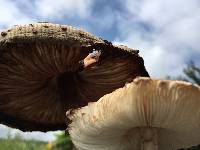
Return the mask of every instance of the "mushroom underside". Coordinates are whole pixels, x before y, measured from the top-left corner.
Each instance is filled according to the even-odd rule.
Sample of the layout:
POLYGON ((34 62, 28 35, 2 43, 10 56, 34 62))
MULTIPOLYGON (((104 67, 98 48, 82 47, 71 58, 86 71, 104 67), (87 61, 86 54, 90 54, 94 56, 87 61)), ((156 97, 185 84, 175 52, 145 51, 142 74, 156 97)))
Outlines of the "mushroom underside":
POLYGON ((67 113, 68 118, 72 121, 68 128, 72 140, 78 150, 99 150, 103 149, 108 150, 130 150, 134 149, 155 150, 161 149, 162 150, 176 149, 196 145, 200 143, 200 88, 189 83, 180 81, 154 80, 147 78, 137 78, 131 83, 122 88, 118 89, 113 92, 102 97, 96 102, 90 103, 86 106, 80 109, 71 111, 73 113, 67 113))
POLYGON ((123 52, 111 46, 84 46, 76 45, 74 46, 57 42, 36 42, 24 43, 12 43, 1 50, 0 63, 0 122, 7 125, 18 128, 24 131, 31 131, 35 130, 44 131, 63 129, 66 129, 66 121, 65 112, 72 108, 77 108, 85 105, 90 101, 95 101, 104 95, 122 86, 137 76, 149 76, 145 69, 142 58, 135 54, 131 54, 123 52), (85 57, 91 52, 93 48, 100 48, 102 51, 102 55, 99 62, 81 72, 77 73, 76 70, 77 63, 85 57))

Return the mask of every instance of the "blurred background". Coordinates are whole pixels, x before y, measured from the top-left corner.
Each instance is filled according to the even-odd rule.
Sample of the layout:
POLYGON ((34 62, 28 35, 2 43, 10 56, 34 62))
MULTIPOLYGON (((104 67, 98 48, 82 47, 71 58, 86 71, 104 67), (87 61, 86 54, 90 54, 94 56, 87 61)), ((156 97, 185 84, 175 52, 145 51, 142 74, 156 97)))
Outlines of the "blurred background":
MULTIPOLYGON (((188 80, 197 84, 200 84, 200 37, 199 29, 200 25, 200 1, 198 0, 145 0, 62 0, 0 0, 0 30, 8 28, 18 24, 22 24, 38 22, 48 22, 71 25, 85 30, 97 36, 117 44, 124 44, 132 48, 140 49, 140 54, 144 59, 145 65, 151 77, 163 79, 167 78, 174 79, 188 80)), ((32 140, 33 147, 22 147, 18 149, 34 149, 35 144, 38 150, 44 148, 51 149, 53 141, 60 139, 67 138, 62 131, 43 133, 40 132, 24 133, 18 130, 9 128, 3 125, 0 125, 0 144, 3 140, 5 147, 0 146, 2 150, 7 149, 5 140, 15 140, 22 145, 24 144, 24 139, 30 143, 32 140)), ((64 139, 64 141, 69 141, 69 139, 64 139)), ((17 149, 16 145, 13 150, 17 149)), ((64 148, 68 150, 72 148, 64 148)))

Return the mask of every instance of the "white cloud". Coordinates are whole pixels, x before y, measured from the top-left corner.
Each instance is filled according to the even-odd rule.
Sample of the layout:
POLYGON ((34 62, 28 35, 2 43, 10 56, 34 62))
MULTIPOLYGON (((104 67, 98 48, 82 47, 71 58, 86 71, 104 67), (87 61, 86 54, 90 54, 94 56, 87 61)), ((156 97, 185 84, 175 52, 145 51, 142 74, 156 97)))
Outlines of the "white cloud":
POLYGON ((116 39, 116 44, 123 44, 136 49, 140 49, 140 54, 143 58, 145 62, 145 66, 148 71, 151 77, 164 78, 168 75, 174 76, 179 75, 180 75, 184 66, 184 63, 183 58, 180 54, 180 56, 176 53, 172 53, 171 51, 167 51, 166 49, 162 47, 162 45, 151 43, 150 41, 142 40, 143 38, 136 33, 136 30, 135 33, 131 35, 130 35, 124 40, 125 41, 116 39))
POLYGON ((33 139, 35 140, 46 141, 46 142, 55 140, 56 136, 55 138, 55 134, 60 132, 61 131, 51 132, 45 132, 47 133, 39 132, 23 132, 17 129, 13 129, 6 126, 0 124, 0 138, 5 138, 9 135, 8 134, 12 137, 13 137, 17 134, 21 136, 23 138, 27 140, 33 139))
POLYGON ((35 4, 36 12, 38 16, 44 18, 59 19, 65 17, 66 17, 73 18, 71 17, 79 18, 83 19, 89 17, 91 13, 92 0, 36 0, 35 4))
POLYGON ((1 0, 0 3, 0 27, 11 25, 20 24, 29 23, 33 21, 32 19, 28 17, 23 13, 21 11, 16 5, 15 3, 14 3, 10 0, 1 0))
POLYGON ((176 76, 180 75, 185 64, 191 60, 191 56, 200 54, 200 47, 199 43, 200 39, 200 34, 198 34, 200 23, 200 5, 199 1, 195 0, 186 1, 178 0, 167 0, 169 1, 161 0, 144 0, 140 1, 136 0, 125 0, 125 6, 129 13, 128 18, 119 17, 118 22, 118 28, 120 33, 119 37, 115 40, 116 42, 125 43, 126 45, 140 49, 140 52, 144 59, 148 72, 154 77, 158 77, 162 78, 168 75, 176 76))
POLYGON ((100 10, 102 11, 100 12, 98 12, 97 16, 92 16, 92 18, 91 18, 93 23, 96 24, 96 28, 97 26, 96 30, 100 30, 99 29, 103 30, 110 29, 112 28, 114 23, 115 23, 116 19, 117 12, 116 12, 109 7, 107 6, 106 6, 100 10))
POLYGON ((20 0, 22 1, 14 0, 0 0, 0 28, 4 28, 8 26, 18 24, 22 24, 47 20, 52 20, 65 19, 63 18, 70 19, 70 18, 77 19, 85 19, 91 16, 92 10, 93 1, 91 0, 38 0, 20 0))

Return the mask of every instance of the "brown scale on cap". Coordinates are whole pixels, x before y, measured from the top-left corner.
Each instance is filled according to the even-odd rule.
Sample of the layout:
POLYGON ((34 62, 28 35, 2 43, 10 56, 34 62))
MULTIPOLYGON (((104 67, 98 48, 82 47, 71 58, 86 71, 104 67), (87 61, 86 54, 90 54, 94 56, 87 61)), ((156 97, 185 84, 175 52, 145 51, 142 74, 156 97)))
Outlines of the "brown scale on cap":
POLYGON ((1 34, 3 37, 7 35, 7 33, 5 32, 1 32, 1 34))
POLYGON ((0 37, 0 122, 7 125, 18 128, 24 131, 31 131, 35 130, 42 131, 57 130, 66 128, 65 121, 66 120, 65 113, 68 109, 74 108, 78 108, 87 104, 88 102, 97 100, 104 95, 111 92, 116 89, 123 86, 124 84, 137 76, 149 76, 145 69, 143 59, 138 55, 138 51, 121 46, 116 46, 99 38, 94 36, 89 33, 73 27, 65 25, 46 23, 35 23, 37 24, 15 26, 4 36, 0 37), (99 61, 81 72, 77 73, 77 63, 88 55, 94 48, 102 51, 99 61))

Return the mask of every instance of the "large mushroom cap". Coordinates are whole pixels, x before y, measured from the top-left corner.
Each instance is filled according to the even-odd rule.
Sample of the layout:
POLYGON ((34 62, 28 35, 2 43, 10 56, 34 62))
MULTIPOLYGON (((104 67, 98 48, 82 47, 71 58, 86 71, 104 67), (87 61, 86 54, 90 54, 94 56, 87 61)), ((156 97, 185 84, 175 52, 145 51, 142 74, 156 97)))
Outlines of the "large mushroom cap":
POLYGON ((199 144, 200 142, 200 88, 189 83, 180 81, 154 80, 147 78, 137 78, 131 83, 124 87, 102 97, 99 101, 91 103, 87 106, 75 111, 70 115, 68 117, 73 121, 69 126, 69 130, 72 140, 76 147, 80 150, 137 150, 141 149, 148 150, 174 150, 181 148, 199 144))
POLYGON ((143 59, 138 55, 138 51, 122 46, 114 46, 110 43, 81 30, 70 26, 46 23, 35 23, 37 24, 20 25, 5 31, 2 31, 0 35, 0 123, 6 124, 10 126, 18 128, 24 131, 30 131, 35 130, 44 131, 62 129, 66 129, 65 118, 65 112, 71 108, 75 108, 86 105, 90 101, 96 101, 105 94, 109 93, 118 88, 123 86, 125 82, 129 81, 137 76, 148 76, 143 63, 143 59), (94 48, 102 51, 99 62, 94 64, 83 71, 75 74, 77 63, 88 55, 94 48), (71 91, 76 91, 76 95, 71 91))

